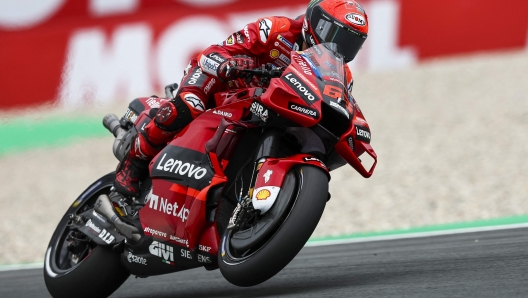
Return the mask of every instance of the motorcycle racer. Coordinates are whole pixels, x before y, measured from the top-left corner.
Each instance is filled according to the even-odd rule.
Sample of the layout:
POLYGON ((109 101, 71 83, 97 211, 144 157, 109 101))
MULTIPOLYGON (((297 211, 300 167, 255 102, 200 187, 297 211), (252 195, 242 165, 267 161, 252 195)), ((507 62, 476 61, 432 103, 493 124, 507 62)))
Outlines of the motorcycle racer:
MULTIPOLYGON (((117 167, 114 185, 116 191, 126 196, 137 196, 139 191, 139 183, 148 173, 148 162, 182 129, 207 109, 223 103, 213 101, 213 95, 217 92, 259 85, 256 81, 248 81, 239 78, 240 71, 269 63, 275 67, 287 67, 290 63, 290 52, 303 50, 320 43, 331 42, 338 45, 339 51, 346 62, 352 61, 367 38, 368 30, 368 22, 366 12, 355 0, 312 0, 308 5, 306 14, 294 19, 274 16, 261 18, 233 34, 220 44, 210 46, 190 62, 184 73, 181 86, 173 99, 164 103, 155 111, 150 111, 155 115, 148 125, 137 136, 127 155, 117 167)), ((346 75, 349 92, 351 92, 353 81, 352 75, 347 66, 346 75)))

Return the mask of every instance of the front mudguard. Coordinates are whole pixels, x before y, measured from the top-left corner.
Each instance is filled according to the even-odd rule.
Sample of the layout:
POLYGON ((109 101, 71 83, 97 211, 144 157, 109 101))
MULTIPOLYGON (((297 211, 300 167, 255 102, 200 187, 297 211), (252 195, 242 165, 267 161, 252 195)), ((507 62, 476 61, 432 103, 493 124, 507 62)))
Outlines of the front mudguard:
POLYGON ((292 168, 299 165, 309 165, 317 167, 323 170, 327 175, 329 181, 330 179, 329 170, 322 161, 308 154, 297 154, 284 158, 267 158, 260 167, 258 171, 253 190, 250 192, 254 209, 259 210, 263 214, 267 212, 273 205, 282 187, 286 175, 290 170, 292 168))

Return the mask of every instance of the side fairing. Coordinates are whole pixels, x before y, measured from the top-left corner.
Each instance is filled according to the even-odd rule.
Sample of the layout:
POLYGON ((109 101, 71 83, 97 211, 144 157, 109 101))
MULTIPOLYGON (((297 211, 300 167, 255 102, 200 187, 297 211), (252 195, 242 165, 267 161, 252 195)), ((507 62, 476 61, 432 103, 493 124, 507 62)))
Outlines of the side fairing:
POLYGON ((218 248, 219 238, 216 223, 208 217, 208 199, 217 192, 209 190, 221 189, 228 180, 223 171, 228 162, 230 143, 230 139, 236 139, 236 128, 231 129, 223 124, 238 121, 243 115, 244 108, 237 105, 244 105, 246 110, 251 103, 249 100, 206 111, 180 132, 149 164, 152 181, 152 190, 148 197, 144 208, 140 209, 140 219, 144 233, 160 243, 173 247, 180 255, 174 254, 174 258, 183 258, 185 262, 209 263, 214 261, 218 248), (227 160, 222 160, 217 155, 218 150, 227 160))
POLYGON ((292 63, 286 69, 281 77, 272 79, 269 87, 266 92, 262 95, 262 101, 265 105, 273 110, 283 117, 291 120, 305 127, 309 127, 317 124, 321 119, 321 91, 317 84, 317 79, 313 70, 304 58, 296 52, 291 52, 292 63))

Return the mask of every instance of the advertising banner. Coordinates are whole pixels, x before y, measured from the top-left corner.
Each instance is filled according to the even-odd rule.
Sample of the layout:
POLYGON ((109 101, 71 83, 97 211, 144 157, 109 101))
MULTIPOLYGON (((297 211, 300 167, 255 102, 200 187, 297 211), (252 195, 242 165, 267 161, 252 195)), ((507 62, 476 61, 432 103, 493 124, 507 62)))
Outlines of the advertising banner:
MULTIPOLYGON (((0 110, 51 104, 63 106, 109 103, 115 100, 150 95, 170 83, 179 82, 189 59, 210 45, 221 42, 234 32, 264 16, 280 15, 295 18, 305 12, 308 0, 281 1, 277 0, 257 1, 233 0, 36 0, 32 1, 4 0, 0 4, 0 110)), ((486 0, 452 0, 434 1, 412 0, 360 0, 369 17, 370 32, 366 43, 351 66, 353 70, 381 70, 411 66, 424 59, 486 51, 526 48, 528 44, 528 2, 524 0, 512 0, 501 2, 486 0)))

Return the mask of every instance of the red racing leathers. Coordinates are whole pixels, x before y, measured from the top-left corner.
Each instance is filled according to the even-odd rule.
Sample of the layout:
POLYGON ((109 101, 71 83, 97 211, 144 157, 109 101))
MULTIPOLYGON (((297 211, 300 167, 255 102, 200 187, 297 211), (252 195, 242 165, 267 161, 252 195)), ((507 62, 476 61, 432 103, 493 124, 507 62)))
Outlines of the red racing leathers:
MULTIPOLYGON (((127 157, 118 167, 114 185, 120 193, 133 196, 137 194, 138 182, 142 176, 147 174, 147 164, 176 134, 180 130, 208 108, 221 105, 221 102, 213 102, 215 93, 222 91, 244 87, 243 80, 223 81, 217 77, 217 70, 221 63, 234 57, 249 57, 253 59, 257 67, 269 63, 279 67, 287 67, 290 63, 290 51, 303 49, 303 27, 304 15, 295 20, 284 17, 266 17, 249 24, 239 31, 230 36, 220 44, 210 46, 190 62, 189 66, 185 69, 180 88, 174 99, 163 104, 158 110, 155 117, 145 128, 143 133, 139 134, 127 157)), ((350 93, 353 81, 351 73, 347 66, 346 73, 350 93)))

